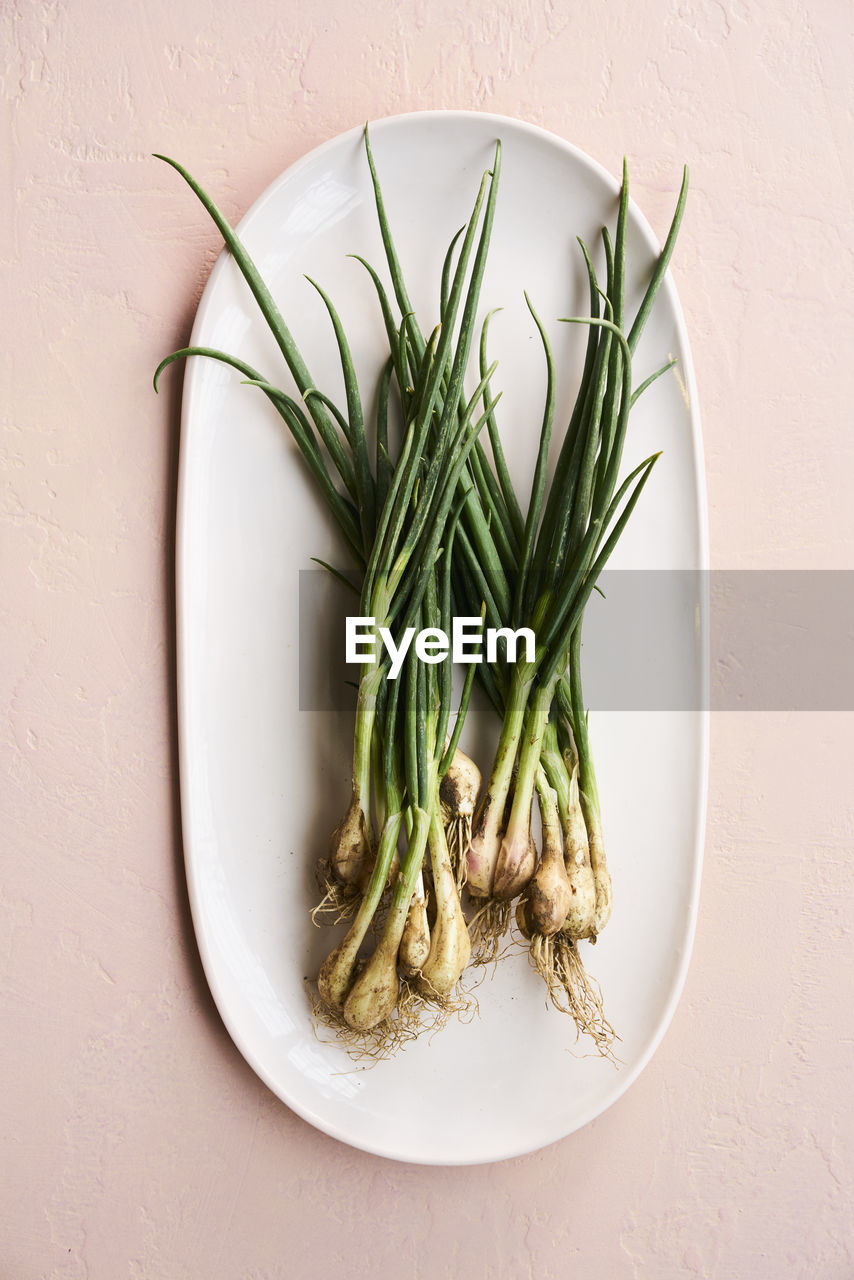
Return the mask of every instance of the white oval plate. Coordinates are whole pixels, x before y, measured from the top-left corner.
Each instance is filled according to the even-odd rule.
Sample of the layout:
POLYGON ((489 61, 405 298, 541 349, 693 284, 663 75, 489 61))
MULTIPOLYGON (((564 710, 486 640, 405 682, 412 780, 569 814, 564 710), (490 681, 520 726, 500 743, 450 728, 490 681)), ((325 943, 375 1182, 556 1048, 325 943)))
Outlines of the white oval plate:
MULTIPOLYGON (((400 1160, 440 1164, 488 1162, 539 1149, 586 1124, 622 1095, 648 1061, 669 1023, 684 980, 696 915, 704 820, 707 735, 705 676, 706 613, 702 597, 671 639, 692 674, 696 711, 592 713, 591 722, 615 892, 614 918, 585 963, 602 984, 608 1016, 621 1037, 619 1070, 576 1040, 571 1022, 546 1004, 544 987, 521 953, 506 958, 478 990, 479 1016, 410 1045, 397 1057, 366 1070, 316 1035, 303 979, 314 976, 334 934, 312 927, 313 867, 347 801, 352 719, 347 713, 299 711, 297 607, 299 574, 314 556, 347 563, 291 441, 263 397, 212 360, 194 359, 185 374, 178 507, 178 609, 180 764, 185 853, 194 924, 207 977, 222 1018, 241 1053, 270 1088, 305 1120, 353 1146, 400 1160)), ((538 128, 508 118, 440 111, 392 118, 372 125, 374 151, 411 296, 425 330, 435 324, 439 277, 446 244, 468 216, 481 173, 490 164, 496 136, 503 142, 503 173, 482 307, 504 306, 491 331, 504 396, 499 415, 512 471, 527 486, 544 388, 542 352, 521 294, 526 288, 550 332, 561 369, 558 424, 570 404, 585 333, 556 319, 587 309, 577 234, 595 246, 602 223, 614 226, 618 184, 582 152, 538 128)), ((325 286, 342 314, 369 400, 384 340, 372 287, 352 252, 384 267, 360 129, 318 148, 280 176, 245 216, 238 229, 280 306, 320 387, 340 387, 337 356, 323 305, 303 274, 325 286)), ((636 356, 638 380, 674 354, 680 365, 637 403, 626 451, 627 465, 660 448, 664 454, 613 562, 624 568, 701 569, 707 565, 702 454, 690 356, 676 293, 668 279, 636 356)), ((280 385, 290 386, 282 361, 234 263, 223 254, 210 275, 191 340, 241 356, 280 385)), ((635 287, 657 251, 655 238, 632 205, 627 246, 635 287)), ((483 721, 484 742, 495 741, 495 725, 483 721)))

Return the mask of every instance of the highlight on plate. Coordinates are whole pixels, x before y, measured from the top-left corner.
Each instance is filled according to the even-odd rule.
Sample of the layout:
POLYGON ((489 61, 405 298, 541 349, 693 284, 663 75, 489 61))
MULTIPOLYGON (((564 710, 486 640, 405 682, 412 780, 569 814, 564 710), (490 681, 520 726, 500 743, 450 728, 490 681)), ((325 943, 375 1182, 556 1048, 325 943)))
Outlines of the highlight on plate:
POLYGON ((314 924, 336 931, 310 994, 316 1018, 357 1057, 385 1056, 417 1035, 477 1010, 471 976, 524 946, 558 1015, 568 1017, 605 1057, 613 1057, 616 1034, 605 1015, 603 994, 585 970, 583 947, 596 942, 611 916, 612 889, 582 683, 581 650, 584 609, 654 470, 658 454, 624 464, 632 407, 674 363, 668 359, 636 384, 632 359, 674 249, 687 194, 686 170, 671 227, 633 315, 626 309, 628 180, 625 164, 615 225, 600 232, 604 274, 596 272, 593 249, 578 239, 590 294, 587 314, 544 320, 524 295, 540 340, 543 395, 532 414, 540 426, 532 480, 522 488, 507 466, 499 428, 500 370, 489 358, 490 301, 481 297, 501 176, 501 141, 473 196, 469 221, 450 237, 438 286, 439 314, 419 317, 408 295, 366 126, 363 144, 385 256, 383 271, 356 254, 366 273, 366 306, 379 307, 387 342, 366 397, 333 299, 312 280, 326 307, 343 377, 344 403, 316 384, 283 315, 242 243, 208 194, 177 161, 160 156, 183 176, 216 224, 281 352, 297 393, 280 388, 280 370, 257 370, 232 354, 210 347, 184 347, 162 360, 153 381, 174 361, 198 355, 232 366, 253 394, 263 394, 290 433, 341 537, 341 565, 318 562, 355 595, 347 636, 361 664, 355 703, 351 789, 319 865, 314 924), (569 421, 555 423, 555 365, 549 334, 551 324, 572 324, 584 346, 583 367, 569 421), (475 680, 495 712, 493 758, 475 763, 459 747, 475 680), (462 657, 466 676, 455 702, 453 667, 462 657))

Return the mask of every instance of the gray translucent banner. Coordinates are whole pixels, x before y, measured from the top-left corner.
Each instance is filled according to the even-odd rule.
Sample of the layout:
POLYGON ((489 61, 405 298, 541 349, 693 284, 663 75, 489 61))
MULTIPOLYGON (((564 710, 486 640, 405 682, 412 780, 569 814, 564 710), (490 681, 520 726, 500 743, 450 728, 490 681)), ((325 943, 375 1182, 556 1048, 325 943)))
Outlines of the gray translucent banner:
MULTIPOLYGON (((854 571, 616 571, 604 572, 586 610, 583 634, 584 699, 592 710, 671 711, 854 711, 854 571), (708 617, 708 650, 701 625, 708 617)), ((299 572, 300 710, 336 710, 350 703, 360 668, 345 664, 345 618, 360 613, 358 596, 321 569, 299 572)))

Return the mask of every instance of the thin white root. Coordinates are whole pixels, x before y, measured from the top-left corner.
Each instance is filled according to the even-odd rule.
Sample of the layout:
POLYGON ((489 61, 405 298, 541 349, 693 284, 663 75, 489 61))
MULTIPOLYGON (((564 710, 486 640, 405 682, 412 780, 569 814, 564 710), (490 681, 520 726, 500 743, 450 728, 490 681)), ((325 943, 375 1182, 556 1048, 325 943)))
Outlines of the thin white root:
POLYGON ((556 1009, 569 1015, 574 1021, 578 1036, 587 1035, 592 1039, 599 1054, 617 1064, 613 1046, 618 1037, 605 1016, 601 989, 597 981, 586 971, 576 943, 563 932, 551 937, 534 934, 531 940, 529 954, 531 963, 546 983, 549 998, 556 1009))
POLYGON ((444 999, 431 992, 427 985, 402 979, 397 1002, 391 1015, 369 1029, 356 1029, 348 1024, 341 1013, 324 1005, 313 984, 307 984, 314 1023, 314 1035, 323 1043, 341 1047, 354 1062, 367 1067, 394 1057, 420 1036, 432 1036, 441 1030, 454 1015, 465 1021, 471 1021, 478 1011, 477 1000, 459 989, 451 999, 444 999), (335 1036, 327 1041, 320 1033, 322 1028, 332 1031, 335 1036))
POLYGON ((329 859, 319 859, 316 870, 316 878, 322 896, 310 914, 312 923, 318 927, 338 924, 351 919, 357 910, 362 894, 358 886, 350 884, 345 884, 335 878, 329 859))
POLYGON ((490 899, 484 900, 473 899, 476 909, 468 925, 471 942, 471 965, 483 966, 496 963, 502 954, 504 940, 507 934, 512 913, 512 904, 509 900, 490 899))
POLYGON ((402 983, 397 1005, 392 1015, 369 1029, 356 1029, 346 1022, 342 1013, 325 1005, 313 987, 309 989, 316 1036, 323 1042, 342 1047, 353 1061, 370 1065, 393 1057, 418 1036, 425 1028, 419 1019, 413 1016, 413 1000, 409 997, 410 987, 402 983), (318 1032, 321 1027, 335 1032, 332 1040, 324 1040, 318 1032))
POLYGON ((442 805, 442 819, 453 869, 457 891, 461 892, 467 880, 467 856, 471 844, 472 820, 470 815, 454 815, 442 805))

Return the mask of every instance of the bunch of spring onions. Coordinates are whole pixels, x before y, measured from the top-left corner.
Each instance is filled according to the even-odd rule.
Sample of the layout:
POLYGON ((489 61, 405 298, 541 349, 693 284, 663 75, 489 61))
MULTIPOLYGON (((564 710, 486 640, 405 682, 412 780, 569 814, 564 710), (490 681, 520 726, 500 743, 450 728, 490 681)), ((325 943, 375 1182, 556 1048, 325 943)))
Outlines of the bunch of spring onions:
MULTIPOLYGON (((454 264, 448 257, 439 323, 428 341, 410 339, 408 315, 390 330, 390 355, 381 375, 373 466, 369 457, 361 396, 346 336, 330 298, 321 290, 337 340, 346 390, 346 414, 316 387, 281 314, 246 251, 209 196, 172 160, 216 222, 271 328, 303 399, 300 403, 244 362, 212 348, 185 347, 163 360, 154 379, 174 360, 200 354, 230 364, 267 396, 288 427, 321 490, 361 573, 360 614, 374 618, 375 636, 386 634, 398 643, 409 627, 451 629, 451 575, 454 535, 460 516, 459 492, 471 487, 461 480, 470 453, 493 402, 479 409, 487 379, 466 399, 463 391, 497 194, 500 149, 491 170, 485 173, 454 264), (396 379, 403 418, 402 440, 394 461, 389 447, 388 412, 391 377, 396 379)), ((438 667, 421 662, 411 650, 398 677, 391 677, 388 660, 364 666, 358 689, 350 803, 331 837, 328 863, 335 885, 334 900, 353 917, 346 936, 323 964, 317 985, 326 1014, 357 1033, 394 1025, 403 975, 425 998, 441 1002, 449 999, 470 956, 470 943, 445 837, 439 789, 455 761, 474 673, 465 688, 453 735, 447 739, 451 710, 452 670, 449 656, 438 667), (371 924, 378 924, 378 941, 367 961, 361 955, 371 924), (433 905, 428 922, 425 871, 433 905), (397 854, 402 832, 406 849, 397 854)), ((388 323, 392 313, 378 277, 372 272, 388 323)))
MULTIPOLYGON (((449 806, 449 843, 457 857, 457 884, 465 884, 475 908, 471 925, 480 959, 495 958, 515 899, 515 918, 555 1005, 568 1011, 605 1053, 614 1035, 603 1015, 597 987, 589 982, 576 945, 583 939, 594 941, 611 918, 612 892, 605 851, 599 798, 582 691, 580 661, 583 611, 656 463, 657 454, 646 459, 618 482, 631 407, 656 379, 673 366, 670 361, 633 389, 631 361, 672 255, 688 192, 686 170, 670 231, 638 309, 629 326, 625 317, 628 178, 624 167, 615 236, 602 229, 607 278, 601 287, 587 246, 580 241, 589 283, 590 315, 567 320, 588 326, 586 358, 574 408, 565 430, 551 484, 546 477, 555 411, 555 368, 546 329, 526 297, 546 355, 546 393, 538 451, 527 509, 524 516, 505 461, 490 393, 491 368, 486 355, 489 314, 481 330, 480 372, 494 471, 479 441, 470 458, 454 567, 454 599, 458 614, 471 615, 483 608, 488 623, 497 629, 529 627, 538 640, 533 661, 482 663, 477 671, 503 723, 492 768, 471 829, 466 806, 449 806), (530 823, 536 790, 543 838, 538 856, 530 823)), ((404 315, 412 309, 372 165, 380 227, 398 304, 404 315)))
POLYGON ((591 292, 584 374, 549 486, 547 466, 555 409, 553 360, 545 327, 531 308, 545 351, 547 387, 539 447, 527 512, 523 514, 502 452, 491 385, 495 372, 486 355, 488 316, 480 331, 478 384, 470 396, 464 393, 498 189, 501 152, 483 176, 471 217, 450 243, 441 277, 439 323, 427 337, 418 325, 394 244, 366 129, 365 142, 394 304, 373 267, 364 260, 382 310, 389 351, 380 373, 374 448, 370 451, 358 381, 344 330, 330 297, 316 284, 330 316, 343 371, 346 411, 317 387, 273 298, 238 238, 212 200, 179 164, 166 160, 184 177, 216 223, 278 344, 301 398, 296 400, 246 363, 214 348, 184 348, 163 360, 154 379, 174 360, 200 354, 230 364, 267 397, 290 431, 335 521, 361 579, 359 609, 396 648, 409 627, 450 629, 454 614, 481 614, 492 627, 532 627, 538 641, 533 661, 470 665, 451 738, 451 658, 429 665, 409 650, 399 675, 392 676, 388 660, 364 665, 358 687, 350 801, 330 840, 321 916, 348 920, 347 932, 320 968, 318 1010, 347 1037, 369 1037, 382 1048, 418 1027, 424 1001, 449 1008, 476 939, 477 958, 495 957, 516 900, 515 918, 551 996, 606 1053, 612 1036, 578 954, 578 941, 596 938, 610 915, 611 893, 580 676, 581 623, 585 605, 651 473, 655 456, 618 481, 630 407, 658 374, 632 390, 632 355, 672 253, 687 188, 640 308, 627 332, 625 314, 627 183, 624 175, 614 242, 602 231, 607 269, 604 289, 582 244, 591 292), (484 798, 477 803, 480 774, 458 747, 476 670, 503 723, 484 798), (400 421, 399 448, 390 444, 390 398, 394 384, 400 421), (538 857, 530 824, 536 791, 543 837, 538 857), (486 426, 492 460, 478 435, 486 426))
POLYGON ((492 503, 514 553, 501 583, 479 581, 477 564, 470 555, 462 567, 459 595, 470 603, 485 593, 490 613, 504 625, 529 626, 538 638, 534 660, 482 671, 490 696, 502 719, 499 742, 465 861, 469 891, 484 903, 478 921, 487 940, 494 940, 506 926, 507 904, 519 897, 515 918, 556 1003, 567 1007, 602 1047, 612 1038, 594 987, 587 983, 576 945, 583 939, 595 940, 611 917, 612 891, 604 847, 600 808, 581 685, 580 654, 583 610, 651 474, 657 455, 647 458, 618 483, 630 410, 639 396, 672 364, 672 360, 633 391, 632 357, 672 254, 687 195, 687 172, 667 240, 635 317, 628 326, 625 317, 628 180, 624 170, 614 242, 603 229, 607 281, 600 287, 588 249, 581 243, 589 281, 590 305, 586 359, 573 411, 562 438, 553 480, 547 485, 546 466, 554 416, 552 353, 543 324, 534 316, 544 347, 547 375, 546 401, 529 503, 524 522, 505 468, 501 470, 503 503, 492 503), (542 848, 537 862, 530 822, 535 790, 542 824, 542 848))

